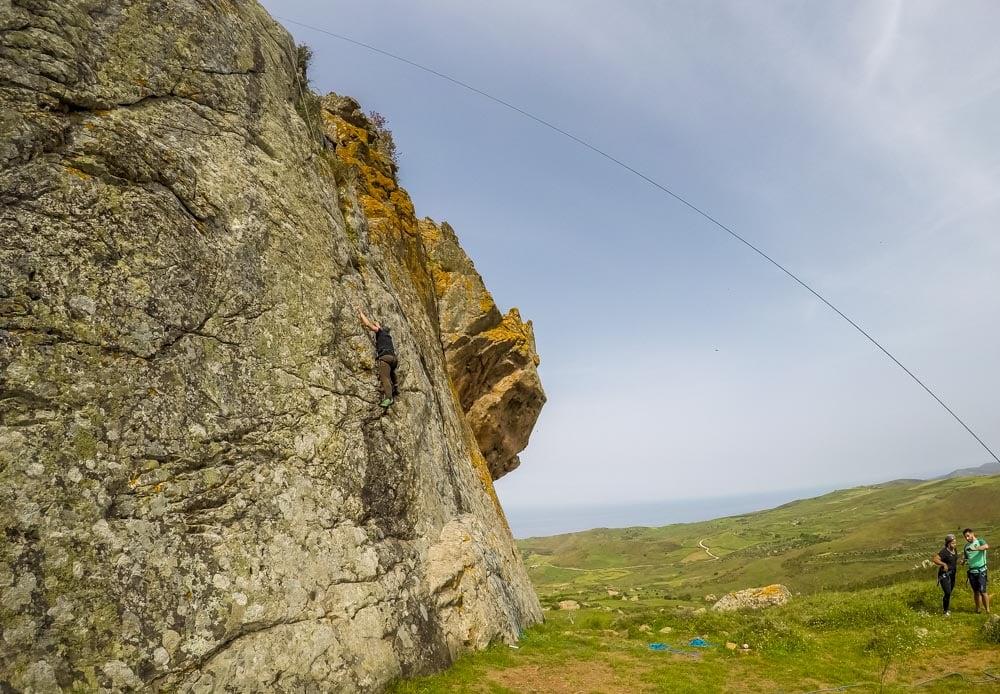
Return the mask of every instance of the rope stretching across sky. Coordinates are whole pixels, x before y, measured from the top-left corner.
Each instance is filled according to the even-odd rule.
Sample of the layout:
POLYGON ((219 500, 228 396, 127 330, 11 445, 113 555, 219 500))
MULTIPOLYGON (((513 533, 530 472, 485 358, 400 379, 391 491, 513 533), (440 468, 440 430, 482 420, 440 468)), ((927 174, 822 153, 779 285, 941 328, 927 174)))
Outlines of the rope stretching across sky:
POLYGON ((999 464, 1000 457, 932 390, 871 335, 817 291, 788 269, 745 238, 683 197, 614 156, 569 132, 511 103, 490 94, 467 83, 403 57, 349 37, 288 18, 275 15, 276 19, 355 45, 405 64, 451 83, 481 96, 523 116, 581 145, 645 181, 690 209, 744 245, 790 278, 832 310, 889 358, 926 392, 964 428, 989 454, 999 464))

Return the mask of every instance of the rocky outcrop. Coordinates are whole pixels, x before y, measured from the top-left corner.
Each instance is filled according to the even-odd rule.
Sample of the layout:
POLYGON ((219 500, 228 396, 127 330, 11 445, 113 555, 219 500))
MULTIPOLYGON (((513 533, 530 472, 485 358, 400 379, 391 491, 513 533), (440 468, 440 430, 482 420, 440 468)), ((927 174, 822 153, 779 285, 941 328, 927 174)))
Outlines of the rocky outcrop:
POLYGON ((408 196, 396 185, 394 165, 379 140, 386 135, 371 123, 354 100, 332 94, 322 101, 326 135, 337 145, 337 157, 353 167, 364 210, 374 229, 373 238, 409 272, 411 282, 419 289, 428 314, 436 317, 453 385, 494 480, 516 468, 546 398, 537 373, 538 360, 531 321, 523 322, 516 307, 502 315, 470 258, 461 247, 453 229, 446 223, 438 224, 429 219, 417 220, 408 196))
MULTIPOLYGON (((0 6, 0 420, 0 689, 20 691, 380 691, 391 679, 444 667, 461 651, 516 636, 542 615, 493 491, 491 469, 465 416, 442 349, 442 305, 424 235, 412 219, 412 205, 392 174, 364 164, 370 123, 335 116, 304 89, 294 44, 288 34, 251 0, 33 0, 0 6), (378 407, 372 345, 353 312, 358 305, 392 325, 399 351, 400 397, 386 415, 378 407)), ((487 451, 517 448, 501 441, 487 451)))
POLYGON ((438 314, 449 371, 460 401, 495 480, 519 466, 518 453, 525 448, 546 399, 536 370, 539 363, 531 321, 523 322, 517 309, 513 307, 505 316, 501 314, 471 261, 462 249, 452 228, 445 223, 438 226, 425 219, 419 226, 430 259, 433 284, 438 302, 438 314))
POLYGON ((791 592, 784 585, 774 584, 765 587, 753 588, 731 592, 716 602, 712 609, 720 611, 732 611, 750 609, 759 609, 786 604, 791 597, 791 592))

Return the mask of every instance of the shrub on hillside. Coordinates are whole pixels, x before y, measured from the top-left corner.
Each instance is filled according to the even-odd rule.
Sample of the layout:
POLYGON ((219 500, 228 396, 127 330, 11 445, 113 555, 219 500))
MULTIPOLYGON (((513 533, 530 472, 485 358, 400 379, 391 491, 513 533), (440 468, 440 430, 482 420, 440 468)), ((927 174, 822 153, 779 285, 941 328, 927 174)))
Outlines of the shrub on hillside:
POLYGON ((888 628, 880 627, 873 629, 872 636, 863 649, 866 654, 877 659, 878 664, 879 692, 883 692, 891 666, 905 659, 915 650, 913 635, 898 626, 888 628))
POLYGON ((783 613, 773 611, 768 613, 756 612, 721 612, 709 610, 709 611, 684 616, 675 621, 678 627, 688 633, 704 634, 708 640, 733 641, 739 643, 748 643, 754 650, 773 653, 801 653, 809 650, 811 646, 810 640, 800 628, 783 618, 783 613))
POLYGON ((303 44, 299 44, 296 49, 296 68, 298 72, 299 78, 304 84, 308 85, 309 81, 308 74, 313 58, 313 52, 310 46, 303 44))
POLYGON ((993 614, 983 625, 983 633, 987 641, 1000 644, 1000 615, 993 614))
POLYGON ((306 44, 297 45, 296 54, 296 92, 293 96, 296 110, 308 126, 311 137, 321 139, 322 127, 320 120, 320 114, 322 107, 320 98, 310 90, 308 73, 313 57, 312 49, 306 44))
POLYGON ((373 110, 368 115, 378 137, 374 144, 377 151, 378 151, 391 161, 393 165, 398 166, 399 160, 399 153, 391 131, 388 126, 388 119, 380 113, 373 110))
POLYGON ((811 646, 809 638, 799 629, 785 621, 766 614, 744 614, 739 626, 732 634, 732 640, 738 643, 749 643, 753 649, 763 652, 793 654, 807 652, 811 646))
POLYGON ((815 629, 857 628, 907 623, 913 620, 915 616, 912 610, 902 601, 883 594, 840 595, 836 596, 842 601, 827 606, 807 617, 805 621, 807 625, 815 629))

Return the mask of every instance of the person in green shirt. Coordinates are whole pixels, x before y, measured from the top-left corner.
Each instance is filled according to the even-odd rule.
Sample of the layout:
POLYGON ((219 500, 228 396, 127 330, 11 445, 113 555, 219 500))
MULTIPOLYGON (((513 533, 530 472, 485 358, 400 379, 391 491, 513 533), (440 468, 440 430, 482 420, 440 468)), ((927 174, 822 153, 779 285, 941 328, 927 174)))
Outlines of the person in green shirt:
POLYGON ((967 542, 964 549, 964 563, 968 564, 968 579, 973 591, 976 609, 976 613, 980 613, 983 608, 989 614, 989 596, 987 592, 988 575, 987 570, 986 551, 989 545, 983 540, 976 537, 972 529, 967 528, 962 532, 967 542))

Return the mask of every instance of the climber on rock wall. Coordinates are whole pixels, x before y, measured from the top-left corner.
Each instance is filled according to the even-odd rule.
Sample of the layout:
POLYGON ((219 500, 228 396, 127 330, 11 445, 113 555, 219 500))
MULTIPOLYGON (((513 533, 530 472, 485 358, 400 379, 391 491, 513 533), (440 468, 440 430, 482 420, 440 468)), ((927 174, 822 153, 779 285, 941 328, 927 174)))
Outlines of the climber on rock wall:
POLYGON ((384 398, 379 404, 382 408, 388 408, 394 401, 394 397, 397 393, 396 378, 396 369, 398 365, 398 360, 391 335, 389 326, 383 325, 378 322, 373 322, 368 319, 359 307, 355 307, 359 317, 366 328, 374 333, 376 353, 376 360, 384 398))

